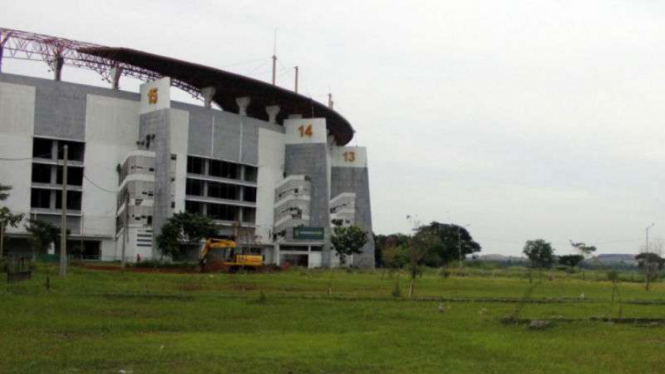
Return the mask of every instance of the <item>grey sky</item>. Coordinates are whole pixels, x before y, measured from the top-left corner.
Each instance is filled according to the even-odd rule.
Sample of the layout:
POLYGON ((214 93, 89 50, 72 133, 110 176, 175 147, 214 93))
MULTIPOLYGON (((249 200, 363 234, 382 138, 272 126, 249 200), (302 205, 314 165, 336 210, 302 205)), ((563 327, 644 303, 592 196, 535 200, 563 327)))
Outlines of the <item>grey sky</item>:
MULTIPOLYGON (((644 241, 644 227, 655 221, 654 236, 665 230, 663 215, 665 177, 660 173, 665 159, 665 131, 660 123, 665 114, 664 24, 665 5, 654 1, 416 1, 408 2, 364 1, 189 1, 4 1, 0 5, 0 26, 103 44, 134 48, 268 79, 274 29, 278 28, 279 84, 292 88, 291 67, 301 66, 303 92, 325 103, 327 91, 332 90, 337 108, 359 131, 355 143, 369 147, 374 226, 378 234, 410 230, 406 215, 417 215, 423 223, 433 220, 466 224, 487 253, 519 254, 526 239, 543 238, 554 243, 557 253, 570 253, 569 239, 597 244, 601 253, 634 252, 644 241)), ((7 73, 46 74, 45 64, 5 61, 7 73)), ((100 84, 98 76, 65 69, 65 79, 100 84)))

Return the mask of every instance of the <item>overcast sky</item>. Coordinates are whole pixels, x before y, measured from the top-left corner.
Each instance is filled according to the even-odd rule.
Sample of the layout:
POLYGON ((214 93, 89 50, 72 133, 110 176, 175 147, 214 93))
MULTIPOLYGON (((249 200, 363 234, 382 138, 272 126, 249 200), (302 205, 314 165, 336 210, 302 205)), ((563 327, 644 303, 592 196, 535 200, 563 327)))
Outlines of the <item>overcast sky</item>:
MULTIPOLYGON (((645 228, 654 221, 651 237, 660 237, 665 230, 664 210, 665 116, 665 3, 647 0, 549 1, 474 0, 389 2, 385 1, 63 1, 4 0, 0 4, 0 26, 113 46, 140 49, 269 80, 275 28, 280 62, 278 85, 293 87, 292 66, 301 66, 301 92, 325 103, 327 93, 332 90, 336 109, 350 121, 358 133, 352 144, 368 146, 374 228, 377 233, 408 232, 411 227, 406 215, 416 216, 423 224, 433 220, 465 224, 486 253, 519 254, 527 239, 543 238, 553 243, 558 254, 571 253, 570 239, 597 245, 600 253, 635 252, 644 242, 645 228)), ((45 64, 5 60, 4 72, 48 76, 45 64)), ((95 74, 65 69, 64 79, 103 85, 95 74)))

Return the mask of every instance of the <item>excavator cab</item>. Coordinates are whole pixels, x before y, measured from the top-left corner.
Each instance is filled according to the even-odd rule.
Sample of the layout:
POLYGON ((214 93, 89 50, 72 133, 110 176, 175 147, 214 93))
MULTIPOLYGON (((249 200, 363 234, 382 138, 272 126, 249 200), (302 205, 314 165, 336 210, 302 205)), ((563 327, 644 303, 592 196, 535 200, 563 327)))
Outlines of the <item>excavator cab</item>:
POLYGON ((202 272, 219 270, 232 273, 241 269, 252 270, 261 269, 264 265, 262 255, 243 254, 241 248, 238 248, 234 241, 225 239, 214 239, 212 238, 207 240, 199 255, 199 259, 200 269, 202 272))

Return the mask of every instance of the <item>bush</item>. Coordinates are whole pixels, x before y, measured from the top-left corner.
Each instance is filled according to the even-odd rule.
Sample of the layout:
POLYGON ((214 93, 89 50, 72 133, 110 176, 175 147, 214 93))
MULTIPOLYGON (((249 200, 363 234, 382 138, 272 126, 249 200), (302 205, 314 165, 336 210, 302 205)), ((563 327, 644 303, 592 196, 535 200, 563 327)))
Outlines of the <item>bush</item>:
POLYGON ((611 270, 607 272, 607 277, 609 281, 615 282, 619 280, 619 273, 615 270, 611 270))

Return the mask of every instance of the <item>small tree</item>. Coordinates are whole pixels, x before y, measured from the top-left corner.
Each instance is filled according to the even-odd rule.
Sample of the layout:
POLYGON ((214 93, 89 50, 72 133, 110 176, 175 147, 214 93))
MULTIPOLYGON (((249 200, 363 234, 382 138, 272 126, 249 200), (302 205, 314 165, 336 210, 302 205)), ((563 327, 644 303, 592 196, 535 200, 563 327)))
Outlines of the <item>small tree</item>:
POLYGON ((180 258, 186 256, 186 246, 198 245, 202 239, 213 237, 217 236, 217 228, 210 217, 185 212, 175 214, 163 225, 160 233, 156 239, 157 244, 160 251, 163 255, 171 256, 173 258, 180 258))
MULTIPOLYGON (((571 240, 570 239, 570 243, 572 247, 576 249, 583 258, 586 258, 591 255, 595 252, 597 248, 595 246, 587 245, 583 242, 575 242, 571 240)), ((583 270, 582 273, 583 281, 585 278, 585 273, 583 270)))
POLYGON ((594 253, 597 249, 595 246, 587 245, 583 242, 573 242, 571 239, 570 243, 582 256, 587 257, 594 253))
POLYGON ((430 250, 435 247, 441 245, 441 240, 436 232, 429 230, 419 230, 412 238, 408 247, 410 280, 408 297, 413 298, 415 279, 418 273, 419 266, 430 250))
POLYGON ((535 240, 530 240, 526 242, 524 247, 523 252, 529 259, 531 262, 533 267, 541 269, 547 268, 551 267, 554 261, 554 250, 551 245, 551 244, 542 239, 535 240))
POLYGON ((584 256, 580 255, 565 255, 559 257, 559 262, 561 265, 568 266, 572 268, 576 267, 576 266, 584 260, 584 256))
POLYGON ((346 265, 346 257, 354 254, 358 254, 362 253, 362 247, 368 242, 368 234, 355 224, 347 227, 339 226, 334 228, 334 232, 331 238, 331 243, 340 259, 342 265, 346 265))
MULTIPOLYGON (((20 223, 24 216, 23 214, 13 214, 9 208, 5 207, 0 207, 0 258, 4 257, 4 237, 5 231, 8 226, 15 227, 20 223)), ((0 201, 3 201, 8 198, 9 194, 8 191, 12 190, 12 186, 0 185, 0 201)))
POLYGON ((662 271, 665 266, 665 260, 656 253, 651 252, 647 253, 639 253, 635 258, 638 263, 638 268, 645 274, 646 282, 646 291, 650 290, 650 283, 657 279, 659 272, 662 271))
POLYGON ((28 225, 25 225, 26 230, 30 235, 29 240, 34 254, 42 254, 47 252, 49 246, 53 243, 58 247, 61 229, 52 224, 51 223, 34 219, 30 219, 28 225))

